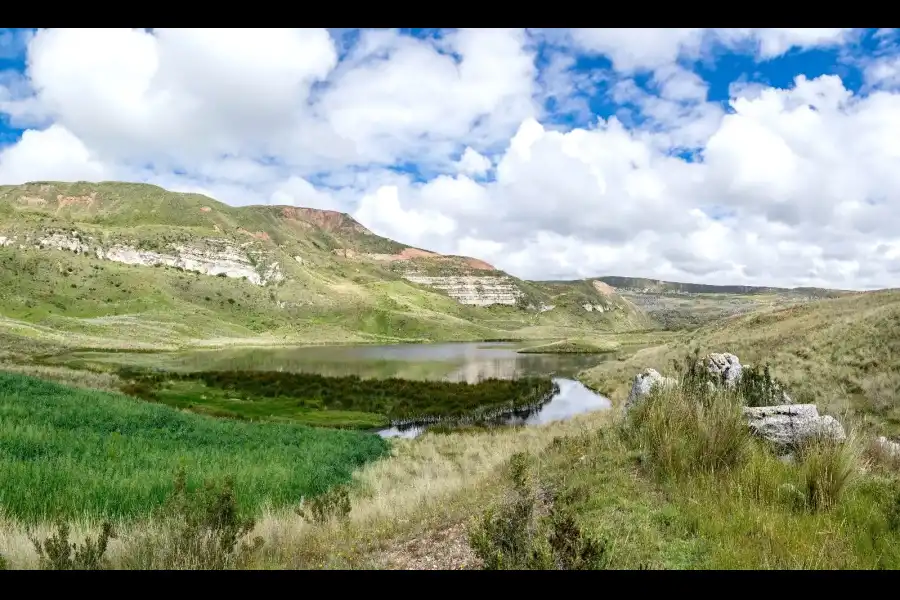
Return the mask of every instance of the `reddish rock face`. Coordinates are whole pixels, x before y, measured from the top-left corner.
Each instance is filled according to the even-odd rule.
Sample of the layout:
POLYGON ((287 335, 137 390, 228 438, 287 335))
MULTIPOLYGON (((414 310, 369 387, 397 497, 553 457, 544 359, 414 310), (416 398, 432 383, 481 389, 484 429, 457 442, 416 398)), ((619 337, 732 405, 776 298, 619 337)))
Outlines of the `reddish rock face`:
POLYGON ((337 211, 316 209, 300 207, 288 207, 286 206, 281 208, 282 216, 287 219, 303 221, 317 226, 325 231, 334 232, 342 230, 350 229, 359 233, 370 233, 367 229, 345 214, 337 211))

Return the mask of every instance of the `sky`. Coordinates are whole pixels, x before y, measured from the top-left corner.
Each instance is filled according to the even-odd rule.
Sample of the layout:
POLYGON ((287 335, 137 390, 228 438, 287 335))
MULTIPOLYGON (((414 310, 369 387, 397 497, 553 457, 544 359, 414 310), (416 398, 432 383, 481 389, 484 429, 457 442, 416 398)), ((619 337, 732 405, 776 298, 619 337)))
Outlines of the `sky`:
POLYGON ((141 181, 178 191, 202 193, 232 205, 285 204, 345 211, 377 234, 438 252, 476 256, 525 279, 564 279, 619 275, 701 283, 829 287, 856 290, 900 286, 900 36, 893 29, 743 29, 479 29, 457 30, 241 29, 66 29, 0 30, 0 185, 38 181, 141 181))

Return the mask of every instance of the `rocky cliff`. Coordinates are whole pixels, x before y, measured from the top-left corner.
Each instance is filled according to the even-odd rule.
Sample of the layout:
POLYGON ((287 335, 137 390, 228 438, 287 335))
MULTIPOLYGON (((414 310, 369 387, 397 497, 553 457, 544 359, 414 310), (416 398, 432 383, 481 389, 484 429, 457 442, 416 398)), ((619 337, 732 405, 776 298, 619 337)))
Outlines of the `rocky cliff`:
POLYGON ((263 250, 253 247, 253 241, 237 245, 226 239, 206 238, 195 244, 169 244, 165 251, 141 249, 134 244, 115 243, 104 247, 95 237, 74 229, 66 231, 44 230, 25 235, 0 235, 0 246, 17 245, 21 250, 26 248, 64 250, 79 254, 93 254, 96 258, 130 265, 150 267, 162 265, 211 276, 220 276, 234 278, 243 278, 256 285, 262 286, 283 281, 284 276, 277 261, 266 261, 263 250))
POLYGON ((412 273, 407 273, 403 277, 411 282, 435 288, 442 291, 462 304, 477 306, 504 305, 515 306, 524 295, 509 276, 473 276, 469 275, 453 276, 430 276, 412 273))

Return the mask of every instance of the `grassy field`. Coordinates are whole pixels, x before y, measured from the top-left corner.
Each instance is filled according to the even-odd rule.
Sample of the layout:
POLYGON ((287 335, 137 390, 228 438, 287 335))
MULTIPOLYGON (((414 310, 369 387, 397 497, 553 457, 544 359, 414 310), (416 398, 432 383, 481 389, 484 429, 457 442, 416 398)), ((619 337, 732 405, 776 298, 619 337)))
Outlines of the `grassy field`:
POLYGON ((186 469, 194 486, 206 478, 221 479, 227 475, 234 478, 236 495, 243 509, 255 508, 266 501, 275 505, 296 504, 301 497, 320 493, 332 486, 348 482, 354 469, 388 451, 387 443, 377 436, 283 424, 253 424, 194 415, 112 394, 78 390, 19 375, 0 373, 0 504, 6 517, 29 522, 67 518, 133 517, 146 514, 169 494, 174 473, 180 465, 186 469))
MULTIPOLYGON (((672 362, 693 347, 711 351, 733 351, 748 363, 772 363, 774 376, 786 381, 794 398, 817 401, 821 412, 838 416, 848 430, 849 441, 839 446, 822 441, 799 448, 792 463, 780 460, 764 442, 748 437, 738 410, 743 399, 723 395, 715 401, 716 410, 698 410, 695 398, 681 389, 655 395, 625 421, 617 409, 546 426, 454 433, 393 442, 390 456, 361 466, 344 496, 336 492, 303 516, 288 508, 262 508, 247 539, 262 537, 262 546, 240 566, 271 568, 477 568, 481 567, 566 568, 900 568, 900 482, 897 475, 898 462, 873 449, 872 438, 890 427, 890 420, 861 404, 843 415, 830 384, 893 377, 899 294, 884 292, 821 301, 801 307, 740 317, 687 333, 643 333, 618 339, 647 346, 582 375, 587 384, 611 388, 614 399, 621 402, 637 369, 651 365, 673 376, 672 362), (495 563, 497 549, 504 551, 505 563, 495 563)), ((164 517, 149 517, 117 524, 119 535, 108 551, 113 566, 172 566, 161 541, 147 549, 145 540, 173 527, 164 517), (134 545, 142 545, 139 561, 134 545)), ((0 528, 0 551, 14 567, 39 565, 23 522, 9 518, 0 528)), ((87 515, 73 521, 75 539, 100 532, 99 518, 87 515)), ((34 530, 46 537, 54 530, 47 521, 34 530)))
MULTIPOLYGON (((346 496, 337 493, 307 512, 267 507, 258 512, 247 539, 260 537, 260 547, 231 566, 246 568, 559 568, 570 569, 649 568, 801 569, 830 568, 892 569, 900 566, 900 487, 895 462, 866 449, 866 440, 853 430, 845 445, 816 441, 797 449, 794 462, 782 462, 765 443, 749 437, 738 410, 744 399, 719 393, 702 403, 717 408, 700 410, 698 400, 682 388, 654 394, 624 421, 618 412, 597 413, 542 427, 435 435, 395 442, 389 457, 362 466, 346 496)), ((163 515, 118 522, 108 553, 111 567, 123 568, 195 567, 191 561, 173 562, 169 552, 174 524, 163 515)), ((0 528, 0 551, 14 567, 37 567, 39 561, 22 520, 7 519, 0 528)), ((100 532, 99 519, 86 516, 72 521, 75 541, 100 532)), ((32 535, 47 538, 55 529, 49 521, 33 528, 32 535)))

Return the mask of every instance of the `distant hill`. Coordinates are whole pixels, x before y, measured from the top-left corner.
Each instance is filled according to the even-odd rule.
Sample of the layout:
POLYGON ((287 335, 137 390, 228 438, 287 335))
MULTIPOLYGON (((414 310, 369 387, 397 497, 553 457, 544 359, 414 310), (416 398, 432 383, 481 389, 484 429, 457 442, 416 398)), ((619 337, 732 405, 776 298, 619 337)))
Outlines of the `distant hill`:
POLYGON ((291 206, 230 206, 202 195, 170 192, 154 185, 115 182, 91 183, 36 182, 0 188, 0 330, 89 346, 181 344, 211 339, 268 337, 295 341, 330 342, 477 339, 516 337, 516 331, 537 326, 615 330, 649 326, 653 323, 620 295, 582 282, 563 286, 522 281, 476 258, 443 255, 378 236, 344 213, 291 206))
POLYGON ((678 293, 701 294, 738 294, 747 295, 770 294, 791 294, 813 298, 823 298, 838 297, 853 292, 810 287, 787 288, 729 285, 716 285, 674 282, 642 278, 614 276, 605 276, 596 278, 620 290, 645 293, 678 293))
POLYGON ((673 282, 643 278, 612 276, 602 276, 594 280, 604 283, 618 295, 667 329, 693 328, 718 320, 752 312, 824 299, 852 295, 857 292, 806 287, 792 288, 700 284, 673 282))

